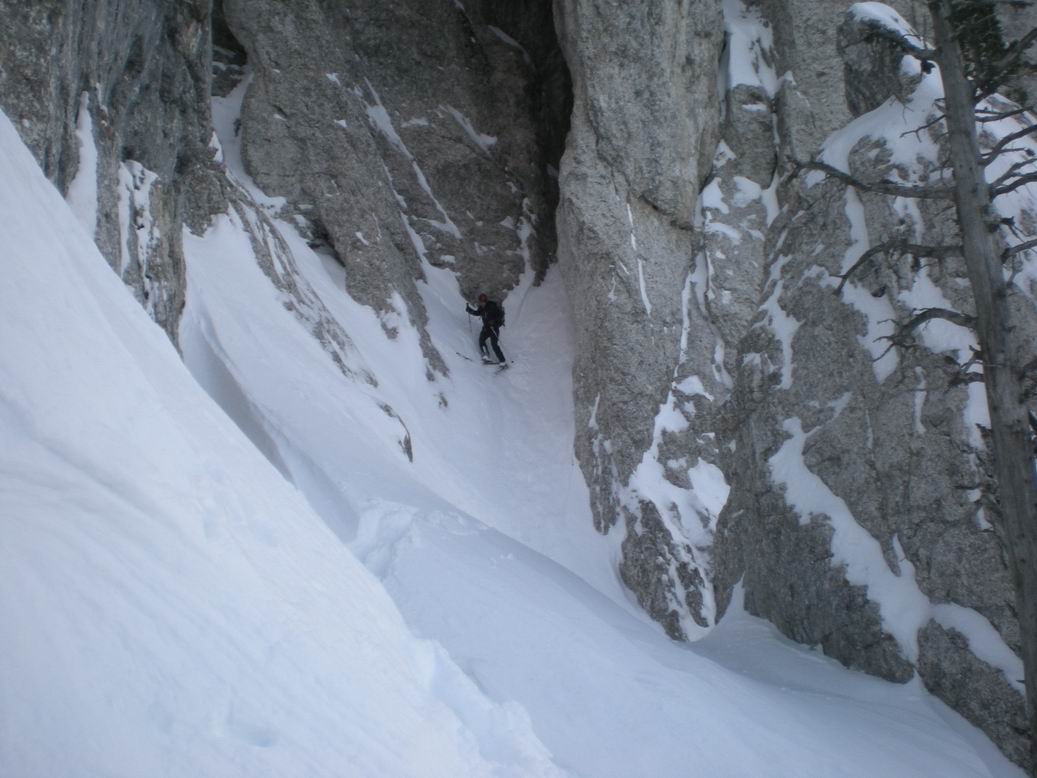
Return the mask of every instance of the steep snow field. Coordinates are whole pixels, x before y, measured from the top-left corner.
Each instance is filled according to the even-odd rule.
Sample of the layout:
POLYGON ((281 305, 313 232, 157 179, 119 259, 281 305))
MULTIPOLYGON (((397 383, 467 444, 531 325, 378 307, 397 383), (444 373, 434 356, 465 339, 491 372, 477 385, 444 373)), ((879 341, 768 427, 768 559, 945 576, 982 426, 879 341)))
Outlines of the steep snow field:
POLYGON ((0 209, 9 268, 0 292, 4 320, 0 356, 0 507, 3 541, 0 545, 0 776, 237 776, 558 774, 520 707, 490 702, 436 644, 414 638, 385 591, 191 378, 169 343, 120 284, 26 150, 6 118, 0 115, 0 209))
MULTIPOLYGON (((1021 776, 984 737, 915 684, 896 686, 847 670, 737 610, 694 647, 672 643, 631 605, 613 573, 617 541, 592 532, 585 485, 573 459, 567 302, 556 272, 536 289, 525 283, 508 297, 504 348, 516 364, 500 375, 455 353, 475 354, 455 280, 429 267, 423 290, 434 340, 451 373, 428 381, 417 334, 402 314, 380 318, 344 295, 342 268, 308 248, 287 223, 271 223, 292 251, 277 271, 291 277, 307 303, 303 311, 258 266, 239 214, 219 218, 203 237, 184 234, 190 283, 182 330, 183 362, 105 263, 6 120, 0 116, 0 232, 8 252, 0 336, 0 619, 0 776, 435 776, 491 775, 672 776, 1021 776), (323 315, 341 324, 352 343, 322 346, 312 325, 323 315)), ((230 173, 252 188, 236 167, 234 138, 221 135, 230 173)))

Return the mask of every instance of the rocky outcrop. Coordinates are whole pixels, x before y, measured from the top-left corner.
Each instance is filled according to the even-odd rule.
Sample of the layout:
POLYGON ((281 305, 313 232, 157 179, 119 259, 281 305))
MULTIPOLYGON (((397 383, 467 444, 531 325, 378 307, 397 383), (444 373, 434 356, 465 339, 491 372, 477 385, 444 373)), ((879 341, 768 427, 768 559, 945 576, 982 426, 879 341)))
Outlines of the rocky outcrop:
MULTIPOLYGON (((1014 594, 990 501, 984 437, 985 399, 982 390, 958 364, 968 362, 974 340, 968 331, 945 321, 904 332, 897 328, 924 307, 939 307, 971 314, 972 305, 962 260, 952 254, 935 261, 900 249, 866 256, 867 248, 888 240, 947 247, 956 242, 956 226, 941 202, 899 200, 850 188, 816 173, 791 180, 778 193, 782 209, 766 233, 764 285, 756 316, 742 339, 721 448, 733 490, 719 521, 714 552, 718 608, 723 611, 738 581, 744 589, 746 606, 801 642, 818 645, 845 664, 899 682, 918 674, 931 690, 987 732, 1009 755, 1023 763, 1027 748, 1014 594)), ((823 159, 864 180, 926 181, 937 174, 939 137, 935 128, 909 133, 929 122, 940 83, 911 64, 888 38, 899 29, 892 11, 849 13, 838 33, 848 108, 861 118, 828 138, 823 159)), ((1035 322, 1033 304, 1021 297, 1015 301, 1024 320, 1035 322)), ((1018 223, 1031 223, 1031 216, 1015 215, 1018 223)))
POLYGON ((130 2, 53 0, 29 3, 5 0, 0 5, 7 31, 0 52, 0 102, 49 176, 65 194, 74 189, 76 211, 110 263, 158 323, 174 338, 184 292, 181 226, 185 221, 204 218, 207 204, 189 196, 210 168, 209 72, 210 68, 209 3, 205 0, 172 3, 161 0, 134 0, 130 2))
MULTIPOLYGON (((425 307, 416 283, 430 267, 453 270, 469 296, 483 290, 502 297, 528 267, 542 272, 553 253, 553 242, 540 223, 551 195, 546 166, 551 163, 545 125, 563 125, 556 113, 566 106, 543 96, 541 72, 557 77, 557 66, 552 72, 549 28, 539 62, 505 31, 482 21, 477 3, 470 12, 455 4, 357 2, 346 4, 310 0, 289 5, 259 0, 227 0, 224 7, 228 26, 248 54, 249 74, 241 121, 245 167, 266 195, 286 198, 286 210, 308 233, 313 243, 325 243, 345 266, 350 295, 384 313, 385 328, 392 334, 392 315, 406 315, 424 331, 425 307)), ((432 370, 446 370, 426 335, 423 345, 432 370)))
MULTIPOLYGON (((844 125, 852 118, 846 94, 846 82, 841 71, 836 33, 850 4, 839 0, 765 0, 745 5, 759 9, 768 22, 774 53, 774 71, 780 80, 776 98, 779 108, 777 116, 782 155, 805 159, 813 155, 831 132, 844 125)), ((888 4, 918 29, 925 29, 925 4, 916 0, 893 0, 888 4)))
POLYGON ((457 271, 465 292, 505 293, 527 267, 541 274, 554 254, 553 221, 557 167, 568 119, 568 76, 553 31, 549 3, 450 5, 309 2, 289 6, 252 0, 178 3, 148 0, 126 3, 51 1, 31 4, 8 2, 0 6, 12 30, 0 55, 3 107, 16 121, 49 176, 75 199, 106 258, 174 340, 184 287, 180 233, 185 222, 200 229, 211 214, 225 210, 238 193, 224 191, 211 142, 210 91, 225 96, 248 70, 248 93, 241 122, 247 168, 267 195, 286 197, 286 215, 295 215, 314 243, 326 244, 350 270, 350 293, 389 314, 394 293, 417 323, 424 321, 424 307, 414 285, 425 262, 457 271), (416 52, 412 61, 400 62, 400 46, 416 52), (212 43, 216 45, 216 78, 212 77, 212 43))
POLYGON ((654 422, 661 408, 672 407, 671 387, 678 375, 689 318, 687 288, 695 263, 697 232, 695 226, 696 192, 708 172, 718 133, 715 68, 722 42, 719 4, 708 0, 687 4, 619 4, 603 12, 597 0, 563 0, 555 5, 556 22, 574 83, 572 124, 561 168, 558 219, 559 259, 573 309, 577 348, 574 381, 577 427, 576 452, 590 487, 596 524, 603 533, 621 522, 626 533, 622 573, 641 600, 659 618, 668 619, 671 635, 684 634, 675 623, 691 612, 705 624, 710 615, 696 606, 701 594, 687 591, 682 581, 697 580, 694 546, 704 529, 699 518, 683 513, 667 498, 645 515, 642 497, 630 480, 665 428, 654 422), (660 566, 674 574, 658 576, 660 566))

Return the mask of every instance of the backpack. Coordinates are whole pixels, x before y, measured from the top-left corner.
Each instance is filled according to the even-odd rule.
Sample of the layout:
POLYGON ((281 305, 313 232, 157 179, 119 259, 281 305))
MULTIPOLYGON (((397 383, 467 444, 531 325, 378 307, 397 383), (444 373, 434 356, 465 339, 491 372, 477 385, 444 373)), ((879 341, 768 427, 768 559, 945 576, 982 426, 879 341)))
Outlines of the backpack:
POLYGON ((499 328, 505 326, 505 312, 502 304, 495 301, 491 301, 496 308, 496 315, 491 318, 493 319, 486 322, 491 326, 499 328))

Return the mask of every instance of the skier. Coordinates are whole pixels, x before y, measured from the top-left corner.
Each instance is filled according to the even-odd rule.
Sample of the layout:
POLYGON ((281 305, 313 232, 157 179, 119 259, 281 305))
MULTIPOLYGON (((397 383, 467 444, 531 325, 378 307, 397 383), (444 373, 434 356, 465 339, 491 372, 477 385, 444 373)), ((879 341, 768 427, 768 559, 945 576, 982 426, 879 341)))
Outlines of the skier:
POLYGON ((504 325, 504 311, 496 301, 490 300, 484 292, 478 295, 478 307, 474 309, 466 304, 466 313, 471 316, 478 316, 482 319, 483 325, 479 337, 479 348, 484 362, 492 364, 486 345, 488 339, 500 366, 506 366, 506 361, 498 342, 500 327, 504 325))

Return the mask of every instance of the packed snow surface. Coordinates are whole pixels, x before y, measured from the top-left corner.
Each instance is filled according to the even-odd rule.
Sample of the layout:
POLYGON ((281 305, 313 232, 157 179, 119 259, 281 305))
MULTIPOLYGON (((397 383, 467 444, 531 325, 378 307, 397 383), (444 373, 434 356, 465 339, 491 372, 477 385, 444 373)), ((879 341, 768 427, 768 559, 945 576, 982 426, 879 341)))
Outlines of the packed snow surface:
MULTIPOLYGON (((1021 776, 985 738, 914 683, 899 687, 843 668, 734 607, 720 625, 693 646, 671 642, 631 604, 615 578, 615 540, 593 533, 586 486, 572 455, 571 342, 565 295, 557 271, 535 288, 527 278, 508 297, 503 347, 514 365, 500 374, 466 358, 476 353, 454 275, 428 266, 422 287, 432 338, 450 373, 430 373, 402 299, 388 319, 350 301, 341 267, 309 249, 287 221, 270 221, 287 243, 298 289, 345 329, 352 342, 342 366, 258 265, 240 212, 217 218, 203 236, 185 233, 189 300, 181 330, 183 361, 108 267, 68 208, 42 175, 6 118, 0 117, 0 229, 9 258, 0 300, 4 313, 0 367, 0 508, 4 542, 0 547, 0 774, 18 776, 540 776, 991 776, 1021 776)), ((220 142, 243 192, 255 188, 237 165, 235 140, 223 122, 220 142)))

